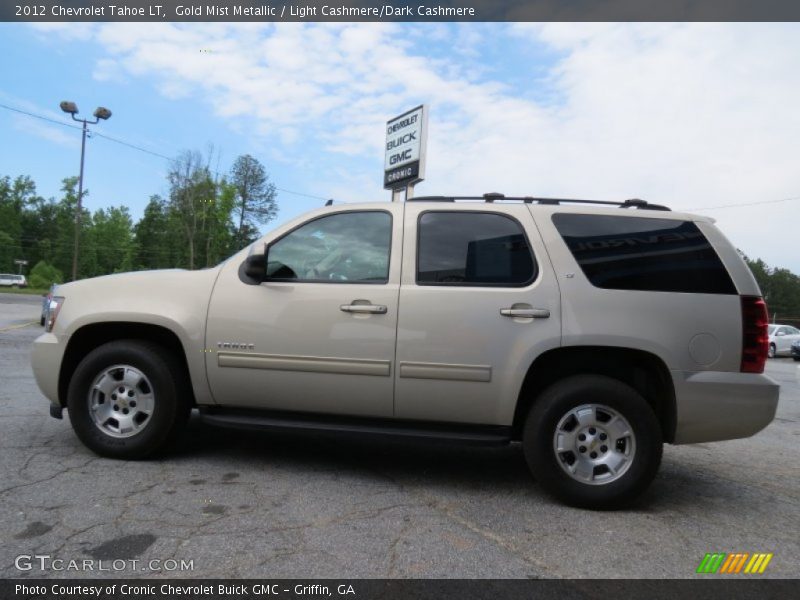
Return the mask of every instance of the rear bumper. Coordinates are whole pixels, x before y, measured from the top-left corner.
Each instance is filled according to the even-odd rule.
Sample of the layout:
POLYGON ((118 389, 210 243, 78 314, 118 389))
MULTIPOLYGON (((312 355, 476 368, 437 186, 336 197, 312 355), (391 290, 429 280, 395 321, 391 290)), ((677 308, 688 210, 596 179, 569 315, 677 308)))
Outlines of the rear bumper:
POLYGON ((51 333, 44 333, 35 340, 32 347, 31 361, 32 367, 37 384, 44 395, 57 407, 61 406, 58 395, 58 383, 60 368, 64 350, 64 344, 59 343, 58 337, 51 333))
POLYGON ((671 371, 676 394, 677 420, 675 444, 697 443, 742 438, 751 436, 763 429, 773 420, 777 408, 779 393, 779 385, 769 377, 761 374, 718 372, 695 372, 671 371))

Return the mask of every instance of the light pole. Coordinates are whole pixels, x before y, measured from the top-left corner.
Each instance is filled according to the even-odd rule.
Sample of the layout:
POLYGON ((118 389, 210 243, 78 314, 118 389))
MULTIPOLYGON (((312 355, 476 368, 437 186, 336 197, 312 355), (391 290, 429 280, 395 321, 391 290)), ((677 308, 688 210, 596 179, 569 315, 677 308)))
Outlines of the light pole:
POLYGON ((106 120, 111 117, 111 111, 103 107, 99 107, 93 112, 94 121, 90 121, 86 119, 80 119, 75 116, 79 112, 77 106, 74 102, 66 101, 61 101, 60 108, 65 112, 71 114, 72 119, 83 123, 79 183, 79 187, 75 220, 75 232, 72 277, 73 281, 77 279, 77 273, 79 246, 79 239, 82 209, 83 178, 85 147, 85 143, 87 131, 87 124, 97 124, 101 119, 106 120))

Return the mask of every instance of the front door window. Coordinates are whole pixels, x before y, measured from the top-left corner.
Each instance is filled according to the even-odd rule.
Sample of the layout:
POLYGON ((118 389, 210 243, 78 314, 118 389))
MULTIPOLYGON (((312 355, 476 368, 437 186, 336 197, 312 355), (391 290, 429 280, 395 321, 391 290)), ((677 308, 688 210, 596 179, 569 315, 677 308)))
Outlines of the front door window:
POLYGON ((316 219, 292 231, 271 245, 268 250, 267 276, 270 281, 360 283, 384 283, 388 282, 392 218, 387 211, 362 211, 333 214, 316 219))

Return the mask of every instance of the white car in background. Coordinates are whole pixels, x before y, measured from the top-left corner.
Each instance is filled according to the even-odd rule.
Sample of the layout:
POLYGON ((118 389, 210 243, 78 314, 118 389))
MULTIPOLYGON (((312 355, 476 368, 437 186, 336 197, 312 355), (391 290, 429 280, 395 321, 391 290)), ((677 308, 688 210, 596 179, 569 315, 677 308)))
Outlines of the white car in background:
POLYGON ((24 275, 16 274, 0 274, 0 286, 10 287, 17 288, 22 288, 27 287, 27 281, 24 275))
POLYGON ((768 357, 773 358, 776 356, 783 355, 787 356, 791 355, 791 349, 793 342, 800 340, 800 330, 790 325, 774 324, 769 324, 768 329, 769 344, 768 351, 768 357))

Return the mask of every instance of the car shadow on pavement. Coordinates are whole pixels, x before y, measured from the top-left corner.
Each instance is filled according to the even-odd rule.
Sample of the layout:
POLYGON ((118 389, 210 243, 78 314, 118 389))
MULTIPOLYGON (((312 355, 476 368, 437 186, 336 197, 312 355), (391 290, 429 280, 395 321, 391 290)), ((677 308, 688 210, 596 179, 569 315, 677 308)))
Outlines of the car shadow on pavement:
POLYGON ((261 468, 273 465, 303 471, 335 472, 379 479, 428 480, 439 485, 473 488, 491 487, 495 491, 519 489, 521 485, 531 486, 532 480, 519 445, 501 446, 474 446, 444 441, 401 439, 378 435, 361 435, 284 431, 251 431, 212 426, 193 416, 184 434, 164 459, 172 461, 202 459, 211 463, 234 463, 242 467, 261 468))
MULTIPOLYGON (((456 492, 474 492, 491 489, 492 494, 525 494, 535 501, 558 505, 534 481, 527 467, 520 444, 501 446, 473 446, 451 442, 393 438, 384 436, 284 431, 256 431, 232 429, 208 425, 194 415, 185 434, 164 459, 173 462, 202 460, 204 464, 217 465, 223 470, 235 465, 239 468, 260 471, 273 467, 296 472, 334 473, 340 476, 416 484, 456 492)), ((748 509, 755 500, 742 496, 739 484, 698 471, 679 457, 671 456, 666 445, 662 468, 650 488, 628 507, 628 511, 654 514, 673 511, 692 510, 722 502, 728 507, 739 502, 748 509)))

